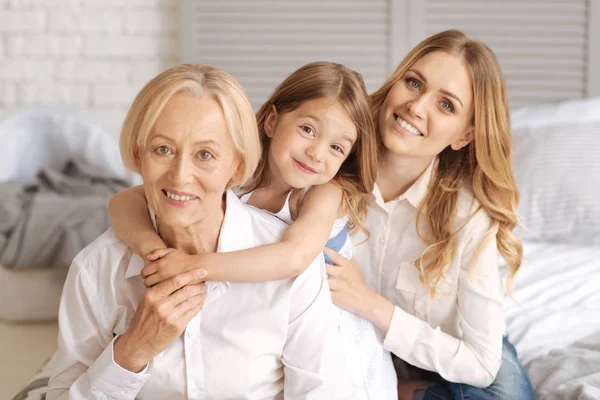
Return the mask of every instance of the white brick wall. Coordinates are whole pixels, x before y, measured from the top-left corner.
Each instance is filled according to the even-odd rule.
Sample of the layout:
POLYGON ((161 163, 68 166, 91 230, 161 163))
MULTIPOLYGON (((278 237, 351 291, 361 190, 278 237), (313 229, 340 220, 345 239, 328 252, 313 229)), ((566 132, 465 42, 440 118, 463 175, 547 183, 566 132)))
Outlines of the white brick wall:
POLYGON ((159 72, 178 63, 179 0, 0 0, 0 118, 16 111, 37 106, 62 106, 77 109, 93 117, 117 134, 128 107, 135 95, 145 83, 159 72))

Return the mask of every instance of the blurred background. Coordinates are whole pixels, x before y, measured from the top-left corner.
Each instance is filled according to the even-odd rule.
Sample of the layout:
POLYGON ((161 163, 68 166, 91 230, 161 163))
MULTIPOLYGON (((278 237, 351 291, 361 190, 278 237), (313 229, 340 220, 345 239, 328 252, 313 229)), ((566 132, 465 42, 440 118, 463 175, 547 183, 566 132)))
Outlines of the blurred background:
MULTIPOLYGON (((534 380, 539 398, 585 376, 595 379, 598 397, 571 397, 570 393, 547 398, 600 398, 600 290, 600 194, 593 188, 600 180, 600 127, 600 0, 99 0, 0 0, 0 140, 5 154, 0 159, 0 184, 38 184, 40 172, 47 168, 60 169, 72 162, 84 168, 88 176, 116 179, 121 187, 140 182, 121 165, 117 142, 120 126, 135 95, 147 81, 164 69, 185 62, 209 64, 224 69, 241 80, 256 110, 281 80, 304 63, 321 60, 339 62, 362 73, 370 93, 379 87, 412 47, 427 36, 446 29, 459 29, 489 45, 495 52, 506 77, 513 116, 515 168, 521 196, 520 214, 529 226, 519 234, 529 243, 525 246, 527 259, 548 268, 523 268, 518 307, 507 307, 511 337, 534 380), (553 367, 535 362, 557 347, 566 348, 593 333, 595 357, 590 370, 570 368, 580 375, 552 379, 548 373, 553 367), (585 329, 573 328, 580 321, 586 321, 585 329)), ((56 254, 7 259, 10 239, 16 228, 1 219, 10 199, 0 190, 0 355, 0 399, 9 399, 23 388, 20 399, 40 399, 45 373, 39 370, 56 348, 56 311, 68 262, 58 263, 56 254)), ((106 206, 110 193, 102 193, 96 215, 86 211, 68 230, 61 226, 49 234, 53 239, 67 237, 79 250, 91 240, 71 228, 89 222, 90 214, 102 221, 95 225, 100 233, 107 227, 106 206)), ((579 359, 554 359, 554 365, 581 364, 579 359)), ((55 219, 79 208, 64 207, 55 219)), ((44 227, 26 227, 34 237, 44 227)))
POLYGON ((283 78, 303 64, 318 60, 337 61, 361 72, 370 91, 375 90, 394 69, 410 49, 426 36, 450 28, 457 28, 485 42, 496 52, 507 79, 512 107, 600 94, 600 66, 600 20, 597 0, 471 0, 455 1, 433 0, 56 0, 0 0, 0 116, 34 106, 64 106, 80 110, 113 129, 118 128, 133 97, 146 82, 160 71, 181 62, 196 62, 210 64, 227 70, 242 82, 256 108, 283 78))

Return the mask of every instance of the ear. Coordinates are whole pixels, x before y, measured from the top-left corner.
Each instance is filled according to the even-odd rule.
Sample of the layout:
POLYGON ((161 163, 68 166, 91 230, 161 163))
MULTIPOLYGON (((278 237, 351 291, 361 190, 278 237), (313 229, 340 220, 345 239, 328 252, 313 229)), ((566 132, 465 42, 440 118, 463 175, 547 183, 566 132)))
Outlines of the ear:
POLYGON ((469 144, 474 138, 474 127, 471 126, 459 139, 450 145, 453 150, 457 151, 463 148, 469 144))
POLYGON ((264 125, 265 132, 268 137, 272 138, 274 132, 278 117, 278 114, 276 109, 274 105, 271 105, 272 109, 269 113, 265 120, 264 125))

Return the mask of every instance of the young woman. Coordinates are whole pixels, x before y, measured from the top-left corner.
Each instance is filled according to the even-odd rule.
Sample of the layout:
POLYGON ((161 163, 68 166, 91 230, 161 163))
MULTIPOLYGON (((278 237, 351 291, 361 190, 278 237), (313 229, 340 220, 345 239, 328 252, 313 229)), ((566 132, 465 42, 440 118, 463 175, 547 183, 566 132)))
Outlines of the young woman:
MULTIPOLYGON (((245 282, 270 281, 298 276, 326 246, 350 258, 353 253, 349 233, 355 230, 366 232, 363 224, 370 201, 376 174, 377 148, 366 89, 359 74, 336 63, 319 62, 306 65, 293 73, 277 87, 271 97, 260 109, 257 116, 263 151, 256 173, 241 192, 244 203, 269 211, 290 225, 277 243, 235 252, 188 255, 166 247, 157 235, 150 221, 143 192, 134 188, 115 196, 110 207, 115 233, 137 253, 157 262, 145 266, 143 274, 147 286, 152 286, 177 273, 196 268, 206 269, 206 280, 245 282)), ((396 397, 396 377, 389 352, 383 350, 380 334, 371 323, 350 313, 340 311, 339 324, 348 367, 362 399, 391 399, 396 397)), ((174 202, 185 208, 190 201, 186 193, 164 193, 174 202)), ((218 149, 201 157, 219 159, 218 149)))
POLYGON ((370 240, 356 248, 357 263, 327 251, 336 266, 327 267, 334 303, 371 321, 385 334, 384 347, 404 362, 396 363, 403 377, 398 385, 400 399, 533 399, 532 387, 506 336, 501 306, 503 297, 498 267, 498 254, 504 258, 513 278, 521 263, 522 245, 512 232, 516 224, 518 195, 511 164, 511 142, 508 105, 504 78, 493 52, 484 44, 469 39, 460 31, 446 31, 426 39, 413 49, 383 86, 370 97, 382 156, 374 191, 376 202, 370 209, 367 221, 370 240), (367 284, 358 266, 371 278, 367 284))

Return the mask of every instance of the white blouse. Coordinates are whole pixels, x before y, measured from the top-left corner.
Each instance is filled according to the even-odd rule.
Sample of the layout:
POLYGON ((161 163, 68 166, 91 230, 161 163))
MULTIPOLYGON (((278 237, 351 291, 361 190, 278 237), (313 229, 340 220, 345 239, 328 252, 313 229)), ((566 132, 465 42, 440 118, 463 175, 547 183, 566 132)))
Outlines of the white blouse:
POLYGON ((370 208, 366 224, 371 236, 369 242, 358 244, 365 239, 363 235, 356 235, 355 255, 367 280, 372 287, 395 305, 390 327, 384 341, 384 347, 414 366, 439 373, 445 380, 484 387, 492 383, 500 367, 504 326, 501 303, 503 296, 499 271, 497 244, 495 236, 488 240, 477 258, 473 257, 491 225, 491 220, 483 210, 476 211, 479 205, 467 190, 461 190, 459 194, 454 229, 467 225, 457 233, 454 257, 437 287, 437 296, 432 298, 428 287, 421 283, 415 263, 427 247, 416 233, 417 209, 426 192, 434 165, 433 161, 421 176, 403 195, 385 203, 377 186, 374 191, 376 201, 370 208))
MULTIPOLYGON (((348 369, 353 381, 357 387, 359 398, 366 400, 397 400, 397 378, 389 351, 383 347, 383 339, 380 331, 369 321, 353 313, 337 308, 339 315, 339 329, 341 337, 341 342, 344 352, 344 362, 348 369)), ((290 195, 288 195, 282 209, 273 215, 288 224, 293 224, 289 204, 290 195)), ((335 238, 342 230, 347 229, 349 218, 345 216, 335 220, 329 238, 335 238)), ((353 249, 351 237, 349 234, 340 249, 333 249, 346 258, 351 258, 353 249)), ((241 201, 245 203, 250 199, 252 192, 241 197, 241 201)))
MULTIPOLYGON (((207 282, 209 292, 204 308, 190 322, 182 335, 152 360, 141 373, 133 373, 122 368, 113 361, 113 341, 116 336, 125 332, 146 289, 140 276, 144 262, 109 230, 80 253, 73 262, 64 289, 59 312, 59 340, 54 369, 49 385, 48 399, 317 399, 337 399, 356 398, 344 365, 338 330, 338 317, 331 301, 322 257, 317 258, 298 278, 259 283, 207 282)), ((242 204, 233 192, 228 192, 225 213, 218 244, 218 252, 241 250, 276 241, 287 226, 268 214, 242 204)))

